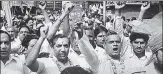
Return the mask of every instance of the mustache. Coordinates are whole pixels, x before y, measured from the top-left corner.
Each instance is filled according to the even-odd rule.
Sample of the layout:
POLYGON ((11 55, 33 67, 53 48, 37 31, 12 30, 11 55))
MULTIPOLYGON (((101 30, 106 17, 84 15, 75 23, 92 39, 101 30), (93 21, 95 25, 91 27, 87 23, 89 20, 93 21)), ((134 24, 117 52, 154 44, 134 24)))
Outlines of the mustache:
POLYGON ((136 49, 142 49, 142 47, 136 47, 136 49))

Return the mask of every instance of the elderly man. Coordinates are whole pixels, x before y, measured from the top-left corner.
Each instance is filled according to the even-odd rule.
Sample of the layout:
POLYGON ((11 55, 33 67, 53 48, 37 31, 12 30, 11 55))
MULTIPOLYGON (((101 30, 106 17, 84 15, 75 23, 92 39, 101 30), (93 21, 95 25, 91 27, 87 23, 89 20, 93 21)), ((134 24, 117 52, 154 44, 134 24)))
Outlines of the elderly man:
MULTIPOLYGON (((53 56, 48 58, 38 58, 37 60, 37 56, 39 55, 41 44, 38 45, 35 49, 30 51, 27 56, 28 57, 32 57, 29 59, 33 62, 27 61, 26 62, 27 66, 33 71, 35 72, 38 71, 41 73, 39 74, 60 74, 61 71, 67 67, 74 66, 74 65, 78 65, 78 62, 74 62, 68 57, 70 46, 70 41, 68 37, 62 34, 60 34, 56 35, 57 30, 58 30, 60 25, 62 21, 70 12, 73 8, 73 5, 70 3, 68 3, 68 6, 67 4, 65 10, 61 16, 52 26, 48 32, 47 37, 47 39, 51 45, 53 53, 53 56), (40 66, 39 63, 43 63, 44 65, 45 66, 40 66), (44 68, 43 70, 39 70, 43 68, 44 68)), ((43 6, 41 7, 44 7, 45 4, 41 3, 43 6)), ((47 18, 44 19, 47 20, 47 18)))
POLYGON ((105 39, 104 46, 104 48, 106 52, 106 54, 104 54, 108 57, 104 60, 101 60, 98 56, 96 51, 93 48, 88 41, 88 38, 85 34, 83 37, 79 42, 79 47, 84 55, 86 56, 86 59, 89 64, 91 67, 91 68, 95 74, 106 74, 108 73, 113 74, 117 73, 118 74, 124 73, 123 70, 124 72, 123 68, 124 69, 123 61, 120 60, 121 43, 121 41, 120 37, 117 33, 113 32, 110 32, 110 34, 109 32, 105 39))

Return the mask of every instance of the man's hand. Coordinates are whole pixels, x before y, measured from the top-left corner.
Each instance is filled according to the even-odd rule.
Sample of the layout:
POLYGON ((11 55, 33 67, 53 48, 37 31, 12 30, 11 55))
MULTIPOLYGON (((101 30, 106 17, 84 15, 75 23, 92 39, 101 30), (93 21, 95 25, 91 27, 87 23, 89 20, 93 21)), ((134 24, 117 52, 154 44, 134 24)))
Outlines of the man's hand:
POLYGON ((141 7, 141 11, 146 11, 149 7, 150 9, 150 2, 147 2, 143 3, 141 7))
POLYGON ((39 8, 43 10, 44 10, 46 6, 46 2, 41 2, 40 0, 39 4, 39 8))
POLYGON ((124 7, 125 6, 125 2, 119 2, 121 1, 115 2, 114 0, 115 9, 120 9, 124 7))
POLYGON ((20 45, 17 50, 17 54, 19 54, 19 55, 24 53, 27 49, 21 45, 20 45))
POLYGON ((50 27, 45 26, 43 27, 41 27, 40 32, 40 37, 45 38, 46 38, 49 28, 50 27))
POLYGON ((63 7, 63 8, 65 12, 65 13, 69 13, 73 10, 74 6, 74 4, 69 2, 70 3, 66 3, 63 7))

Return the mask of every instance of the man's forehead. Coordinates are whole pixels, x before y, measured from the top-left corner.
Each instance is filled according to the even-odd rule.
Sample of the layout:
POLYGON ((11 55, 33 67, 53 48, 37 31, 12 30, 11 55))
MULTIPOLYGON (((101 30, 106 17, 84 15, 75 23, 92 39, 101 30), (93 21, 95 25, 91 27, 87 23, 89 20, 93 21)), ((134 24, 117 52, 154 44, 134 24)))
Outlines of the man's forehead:
POLYGON ((9 42, 9 36, 7 34, 3 33, 1 33, 0 36, 0 41, 4 40, 8 40, 9 42))
POLYGON ((8 27, 7 30, 14 30, 14 28, 12 27, 8 27))
POLYGON ((23 27, 19 30, 22 31, 29 31, 28 28, 24 27, 23 27))
POLYGON ((138 38, 134 41, 142 41, 143 43, 144 39, 142 38, 138 38))
POLYGON ((108 41, 109 40, 116 40, 114 39, 118 40, 121 40, 120 36, 118 35, 110 35, 106 37, 108 41))
POLYGON ((64 37, 66 38, 58 38, 58 41, 57 39, 56 44, 68 44, 69 41, 68 38, 64 37))
POLYGON ((91 30, 85 30, 86 34, 89 35, 93 35, 95 33, 91 30))

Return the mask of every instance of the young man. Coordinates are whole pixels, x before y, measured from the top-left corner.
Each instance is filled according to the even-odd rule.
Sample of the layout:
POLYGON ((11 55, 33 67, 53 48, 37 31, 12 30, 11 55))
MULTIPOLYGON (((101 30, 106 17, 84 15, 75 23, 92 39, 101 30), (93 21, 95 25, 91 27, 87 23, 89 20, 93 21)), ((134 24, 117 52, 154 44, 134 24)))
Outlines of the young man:
POLYGON ((105 53, 104 47, 103 47, 105 42, 105 38, 108 31, 105 27, 101 26, 97 26, 99 27, 95 28, 94 33, 96 46, 95 51, 96 51, 98 56, 100 56, 98 57, 102 59, 100 60, 104 60, 106 56, 104 55, 105 53))
POLYGON ((147 47, 147 44, 149 39, 149 35, 145 33, 136 32, 132 32, 132 34, 130 36, 130 40, 132 48, 132 52, 129 56, 128 54, 129 58, 125 59, 125 62, 124 60, 126 70, 130 70, 131 71, 130 69, 133 69, 133 74, 135 69, 136 71, 136 68, 140 68, 145 67, 145 65, 147 62, 151 57, 152 53, 146 51, 147 47))

